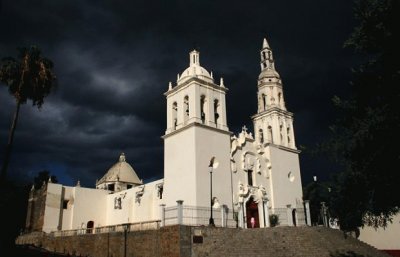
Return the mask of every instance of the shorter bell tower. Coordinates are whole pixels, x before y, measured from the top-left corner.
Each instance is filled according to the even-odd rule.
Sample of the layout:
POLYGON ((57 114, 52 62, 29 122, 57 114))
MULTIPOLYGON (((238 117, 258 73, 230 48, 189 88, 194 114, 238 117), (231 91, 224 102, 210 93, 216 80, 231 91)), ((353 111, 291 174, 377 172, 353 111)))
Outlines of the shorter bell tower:
POLYGON ((227 125, 225 95, 228 90, 225 86, 222 77, 218 85, 214 81, 213 75, 200 65, 200 53, 194 49, 189 55, 189 67, 180 74, 178 74, 175 86, 170 81, 168 90, 165 94, 167 101, 167 127, 164 137, 164 182, 165 202, 166 206, 175 206, 177 200, 183 200, 185 205, 210 207, 210 182, 209 164, 212 157, 219 162, 218 169, 213 171, 213 195, 218 201, 220 205, 231 203, 232 192, 219 185, 225 184, 230 175, 230 133, 227 125))

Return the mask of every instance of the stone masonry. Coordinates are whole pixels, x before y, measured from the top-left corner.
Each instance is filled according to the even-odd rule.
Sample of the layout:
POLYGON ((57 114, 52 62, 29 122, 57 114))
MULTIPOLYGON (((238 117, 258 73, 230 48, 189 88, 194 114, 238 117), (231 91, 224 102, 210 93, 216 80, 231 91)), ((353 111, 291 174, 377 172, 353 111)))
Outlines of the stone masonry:
POLYGON ((16 243, 22 245, 34 245, 55 252, 78 256, 103 257, 123 257, 127 256, 154 257, 233 257, 238 256, 297 257, 387 257, 390 256, 352 237, 345 237, 343 232, 322 227, 282 227, 251 229, 216 228, 204 227, 193 227, 176 225, 164 227, 158 230, 122 232, 59 237, 54 237, 46 233, 26 234, 17 238, 16 243))

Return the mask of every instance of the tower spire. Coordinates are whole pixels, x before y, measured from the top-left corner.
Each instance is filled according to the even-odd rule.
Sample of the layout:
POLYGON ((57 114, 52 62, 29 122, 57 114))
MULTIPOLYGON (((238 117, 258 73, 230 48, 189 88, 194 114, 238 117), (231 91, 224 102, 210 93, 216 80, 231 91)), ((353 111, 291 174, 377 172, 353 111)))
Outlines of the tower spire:
POLYGON ((265 37, 263 40, 263 44, 262 48, 260 52, 261 56, 261 71, 268 69, 275 70, 274 60, 273 57, 272 51, 265 37))
POLYGON ((268 43, 265 37, 263 40, 263 44, 262 48, 265 49, 266 48, 270 48, 268 43))
POLYGON ((293 130, 293 118, 291 113, 287 111, 284 100, 282 82, 278 73, 275 69, 274 60, 271 48, 265 37, 263 40, 262 49, 260 50, 261 60, 261 72, 258 79, 258 109, 257 114, 253 116, 255 135, 262 144, 265 139, 274 144, 296 149, 293 130))

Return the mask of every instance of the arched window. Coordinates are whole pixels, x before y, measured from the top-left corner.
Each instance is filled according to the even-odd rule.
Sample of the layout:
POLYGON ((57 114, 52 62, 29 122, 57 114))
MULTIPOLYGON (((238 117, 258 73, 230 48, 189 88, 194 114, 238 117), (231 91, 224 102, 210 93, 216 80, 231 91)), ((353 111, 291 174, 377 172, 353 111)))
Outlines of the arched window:
POLYGON ((281 108, 281 102, 282 94, 280 93, 278 93, 278 104, 281 108))
POLYGON ((206 115, 205 110, 206 100, 204 95, 202 95, 200 99, 200 111, 202 124, 205 124, 206 119, 206 115))
POLYGON ((214 101, 214 120, 217 128, 217 123, 218 125, 220 114, 219 116, 219 111, 220 105, 219 107, 219 102, 216 98, 214 101))
POLYGON ((291 146, 290 133, 290 127, 287 127, 287 136, 288 146, 291 146))
POLYGON ((283 125, 280 125, 280 141, 282 145, 283 142, 283 125))
POLYGON ((268 126, 268 138, 271 143, 273 143, 273 136, 272 127, 270 126, 268 126))
POLYGON ((263 130, 261 129, 259 129, 259 140, 262 145, 264 143, 264 139, 263 130))
POLYGON ((266 110, 266 105, 267 107, 266 101, 266 97, 268 97, 264 94, 262 94, 263 108, 263 110, 266 110))
POLYGON ((190 97, 186 96, 184 98, 184 120, 185 124, 186 124, 189 118, 189 112, 190 114, 189 105, 189 98, 190 97))
POLYGON ((172 106, 172 115, 173 129, 175 130, 177 126, 177 113, 178 111, 177 102, 174 102, 172 106))

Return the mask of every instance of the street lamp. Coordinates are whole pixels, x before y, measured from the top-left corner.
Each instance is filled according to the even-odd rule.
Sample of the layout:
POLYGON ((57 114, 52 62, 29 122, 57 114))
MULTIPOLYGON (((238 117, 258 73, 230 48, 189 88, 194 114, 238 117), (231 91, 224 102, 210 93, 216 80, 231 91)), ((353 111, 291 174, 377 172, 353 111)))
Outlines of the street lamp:
POLYGON ((209 221, 209 225, 211 226, 215 226, 213 216, 213 203, 212 186, 212 175, 213 169, 215 169, 218 167, 219 163, 214 156, 213 156, 210 161, 209 167, 210 169, 210 207, 211 213, 209 221))

